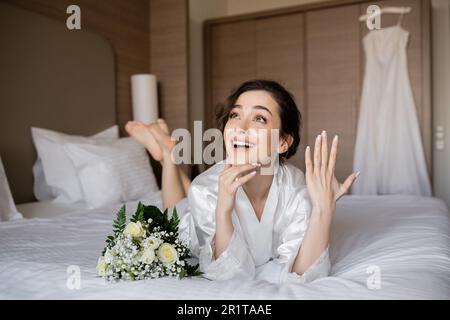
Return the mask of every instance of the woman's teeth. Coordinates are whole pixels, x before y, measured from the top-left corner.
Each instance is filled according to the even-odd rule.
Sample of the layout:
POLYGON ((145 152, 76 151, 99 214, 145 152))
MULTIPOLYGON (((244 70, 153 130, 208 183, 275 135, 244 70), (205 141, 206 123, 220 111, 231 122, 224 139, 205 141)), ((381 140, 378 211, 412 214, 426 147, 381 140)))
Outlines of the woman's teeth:
POLYGON ((248 143, 240 141, 233 141, 233 147, 236 148, 251 148, 255 146, 255 144, 253 143, 248 142, 250 143, 248 143))

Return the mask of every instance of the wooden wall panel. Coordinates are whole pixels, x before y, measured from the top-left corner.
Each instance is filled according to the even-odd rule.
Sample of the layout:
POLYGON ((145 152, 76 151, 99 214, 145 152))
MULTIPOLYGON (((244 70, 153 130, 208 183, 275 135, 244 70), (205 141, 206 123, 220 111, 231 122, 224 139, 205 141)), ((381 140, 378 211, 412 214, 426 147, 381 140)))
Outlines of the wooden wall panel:
POLYGON ((308 144, 313 147, 316 136, 326 129, 331 139, 335 134, 339 135, 339 149, 335 175, 340 179, 344 178, 353 171, 352 167, 357 125, 357 111, 359 107, 360 83, 360 31, 358 23, 359 11, 359 6, 353 5, 310 12, 306 13, 307 32, 306 41, 307 52, 306 56, 308 69, 306 86, 307 94, 308 122, 308 144))
MULTIPOLYGON (((132 118, 130 75, 136 73, 149 72, 149 7, 148 0, 110 0, 106 1, 86 0, 79 0, 75 2, 81 9, 81 28, 101 35, 109 41, 116 54, 116 81, 117 121, 123 134, 123 125, 132 118)), ((2 0, 6 2, 58 20, 65 24, 68 16, 65 9, 74 2, 70 0, 2 0)))
MULTIPOLYGON (((216 25, 212 27, 210 35, 211 45, 210 57, 211 69, 210 98, 206 112, 209 127, 215 127, 215 107, 224 101, 231 91, 244 81, 259 78, 272 79, 280 82, 288 88, 295 96, 303 114, 305 113, 303 95, 303 17, 299 13, 285 16, 264 18, 242 22, 216 25)), ((304 162, 301 151, 289 161, 301 167, 304 162)), ((302 134, 302 145, 299 149, 304 149, 306 129, 302 134)))
POLYGON ((162 115, 166 120, 171 130, 178 128, 184 128, 189 129, 189 88, 188 84, 189 74, 189 58, 188 54, 189 50, 188 25, 189 21, 188 16, 188 0, 150 0, 150 70, 158 77, 159 95, 159 107, 162 115))
MULTIPOLYGON (((256 77, 270 79, 280 82, 284 86, 293 94, 302 115, 306 119, 304 80, 305 76, 304 59, 304 15, 300 13, 264 18, 256 20, 256 77)), ((301 131, 301 144, 296 155, 289 159, 289 162, 304 170, 304 149, 306 145, 306 121, 303 121, 301 131)))
POLYGON ((215 116, 215 110, 218 104, 224 102, 233 89, 240 85, 244 81, 255 78, 255 20, 250 20, 242 22, 218 25, 213 27, 210 35, 212 43, 210 54, 211 72, 210 82, 207 86, 211 92, 210 97, 205 107, 205 114, 207 121, 208 127, 216 127, 215 116))

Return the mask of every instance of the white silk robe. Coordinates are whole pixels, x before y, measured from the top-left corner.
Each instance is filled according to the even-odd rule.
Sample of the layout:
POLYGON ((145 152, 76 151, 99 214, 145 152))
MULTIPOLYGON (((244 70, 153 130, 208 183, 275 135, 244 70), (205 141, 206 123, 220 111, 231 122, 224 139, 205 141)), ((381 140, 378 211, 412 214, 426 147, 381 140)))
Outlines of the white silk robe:
POLYGON ((330 265, 328 247, 321 255, 302 275, 290 271, 298 252, 308 226, 311 210, 311 206, 303 172, 292 165, 288 164, 280 165, 274 176, 260 222, 245 192, 241 186, 237 191, 235 208, 232 213, 232 220, 234 227, 234 232, 227 248, 218 258, 214 260, 215 211, 218 194, 218 177, 224 166, 224 161, 218 163, 195 178, 191 185, 188 196, 177 204, 177 210, 180 216, 180 238, 189 242, 193 255, 199 259, 200 267, 204 277, 213 280, 244 279, 262 279, 275 283, 294 282, 305 283, 329 275, 330 265))

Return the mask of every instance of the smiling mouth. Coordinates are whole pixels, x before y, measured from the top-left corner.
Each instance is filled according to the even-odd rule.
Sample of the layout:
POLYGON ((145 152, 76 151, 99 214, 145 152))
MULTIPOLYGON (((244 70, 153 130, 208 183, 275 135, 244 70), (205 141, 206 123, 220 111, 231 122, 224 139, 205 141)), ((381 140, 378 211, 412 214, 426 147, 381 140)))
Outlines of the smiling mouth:
POLYGON ((234 148, 236 149, 240 148, 245 149, 247 149, 255 147, 255 145, 254 143, 238 141, 233 141, 232 143, 234 148))

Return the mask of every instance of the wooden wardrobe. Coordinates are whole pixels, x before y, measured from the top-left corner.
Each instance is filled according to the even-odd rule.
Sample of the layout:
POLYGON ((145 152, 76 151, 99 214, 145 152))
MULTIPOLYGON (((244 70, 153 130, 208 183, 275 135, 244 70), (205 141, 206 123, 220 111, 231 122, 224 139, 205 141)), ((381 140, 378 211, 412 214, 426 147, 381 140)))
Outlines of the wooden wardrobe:
MULTIPOLYGON (((428 168, 431 176, 431 114, 430 91, 430 0, 348 1, 343 0, 306 5, 290 8, 217 19, 207 21, 204 26, 206 66, 205 71, 205 118, 207 127, 215 127, 215 108, 219 102, 223 102, 229 93, 243 81, 256 78, 264 78, 276 80, 284 85, 294 94, 302 115, 301 144, 297 153, 290 161, 304 171, 304 152, 306 145, 312 145, 316 136, 324 129, 331 135, 339 134, 340 140, 336 174, 340 180, 352 172, 354 149, 365 59, 361 40, 368 31, 365 22, 359 22, 358 17, 366 11, 369 4, 376 4, 380 6, 412 6, 412 12, 403 16, 401 26, 411 34, 407 50, 410 78, 415 100, 428 168)), ((381 16, 382 28, 398 23, 399 15, 386 14, 381 16)))

